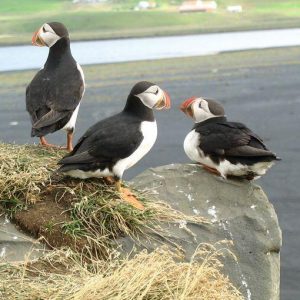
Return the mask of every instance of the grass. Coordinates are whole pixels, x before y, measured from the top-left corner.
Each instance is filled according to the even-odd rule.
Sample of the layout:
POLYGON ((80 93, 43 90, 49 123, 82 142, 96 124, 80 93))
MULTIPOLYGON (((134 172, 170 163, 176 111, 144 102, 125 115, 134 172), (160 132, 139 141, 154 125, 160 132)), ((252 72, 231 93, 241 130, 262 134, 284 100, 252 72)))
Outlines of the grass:
POLYGON ((80 252, 88 258, 101 256, 106 257, 119 237, 130 236, 138 245, 140 239, 151 239, 158 236, 164 241, 172 239, 172 244, 176 246, 176 238, 171 236, 163 227, 162 223, 178 223, 183 220, 194 223, 208 223, 204 218, 188 216, 157 200, 153 201, 144 193, 135 192, 146 207, 144 211, 137 210, 121 200, 120 196, 116 191, 114 187, 106 184, 100 180, 88 180, 84 181, 67 178, 60 174, 55 173, 57 166, 57 161, 65 152, 57 150, 47 150, 37 146, 21 146, 5 144, 0 144, 0 156, 3 160, 0 169, 0 204, 10 216, 18 223, 20 227, 37 237, 43 237, 49 246, 54 247, 68 246, 80 252))
POLYGON ((210 299, 219 300, 243 300, 241 293, 230 282, 227 276, 222 274, 222 265, 221 261, 226 252, 223 242, 215 245, 202 244, 196 251, 190 262, 185 262, 180 254, 171 252, 165 248, 159 248, 150 254, 144 251, 132 258, 118 259, 112 259, 105 261, 96 260, 89 264, 83 263, 78 254, 68 250, 55 251, 33 263, 27 263, 19 265, 0 263, 0 278, 2 285, 0 292, 3 299, 31 299, 59 299, 90 300, 94 299, 109 300, 115 300, 119 299, 126 300, 134 299, 139 300, 177 300, 181 299, 190 300, 206 300, 210 299))
POLYGON ((202 244, 196 251, 190 262, 184 261, 184 254, 181 248, 176 245, 176 237, 171 236, 163 227, 164 223, 179 223, 183 220, 197 224, 208 223, 205 219, 186 215, 157 200, 150 200, 147 193, 136 193, 145 206, 146 210, 140 211, 122 202, 114 188, 95 180, 83 181, 65 178, 55 173, 57 160, 65 153, 58 150, 47 150, 38 146, 0 144, 1 165, 0 170, 0 204, 5 213, 9 213, 22 229, 34 233, 48 243, 54 249, 36 261, 26 261, 20 264, 0 262, 0 297, 4 299, 48 299, 117 300, 138 299, 142 300, 193 299, 238 300, 242 299, 241 293, 222 272, 223 265, 221 261, 227 252, 230 241, 223 241, 214 245, 202 244), (134 256, 121 254, 115 243, 118 237, 129 236, 135 240, 138 246, 140 238, 158 243, 158 248, 152 253, 142 251, 134 256))
POLYGON ((29 0, 20 2, 16 0, 2 0, 0 4, 0 19, 1 23, 0 34, 0 45, 17 44, 30 44, 32 32, 45 22, 54 20, 64 22, 69 29, 73 40, 85 40, 124 37, 130 37, 164 35, 241 30, 274 28, 299 27, 300 3, 294 0, 282 1, 278 0, 260 1, 243 0, 238 2, 243 5, 245 11, 241 14, 226 13, 226 6, 237 2, 229 0, 218 1, 220 7, 215 13, 209 14, 202 13, 184 14, 178 13, 176 5, 168 5, 169 1, 160 1, 157 9, 151 11, 137 12, 130 10, 137 1, 115 1, 106 5, 74 5, 71 1, 51 0, 29 0))

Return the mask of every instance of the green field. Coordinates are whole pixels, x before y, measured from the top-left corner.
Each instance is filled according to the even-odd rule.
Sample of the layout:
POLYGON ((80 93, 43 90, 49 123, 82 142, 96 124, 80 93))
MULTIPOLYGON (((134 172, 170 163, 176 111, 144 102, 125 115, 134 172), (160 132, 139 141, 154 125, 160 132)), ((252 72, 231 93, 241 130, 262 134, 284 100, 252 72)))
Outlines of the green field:
POLYGON ((155 10, 138 12, 131 10, 138 1, 112 1, 108 4, 88 5, 73 4, 71 0, 0 0, 0 45, 17 44, 23 44, 30 43, 32 32, 46 21, 63 21, 69 29, 73 40, 84 40, 120 37, 150 36, 209 32, 275 28, 299 27, 300 1, 292 0, 283 1, 279 0, 260 1, 256 0, 243 0, 239 1, 227 0, 217 1, 219 5, 217 11, 213 13, 201 13, 179 14, 177 5, 182 1, 157 1, 158 6, 155 10), (237 2, 243 5, 244 12, 240 14, 234 14, 226 12, 226 6, 237 2))

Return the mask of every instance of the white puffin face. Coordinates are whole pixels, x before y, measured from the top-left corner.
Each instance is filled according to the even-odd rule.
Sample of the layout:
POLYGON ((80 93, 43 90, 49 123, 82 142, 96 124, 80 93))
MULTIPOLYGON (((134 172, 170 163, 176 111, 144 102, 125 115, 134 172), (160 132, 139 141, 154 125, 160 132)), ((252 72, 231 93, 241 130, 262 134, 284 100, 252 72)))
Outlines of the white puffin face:
POLYGON ((215 117, 215 115, 211 113, 210 109, 209 108, 208 103, 205 99, 201 98, 198 98, 192 103, 191 108, 193 112, 193 118, 195 122, 201 122, 205 120, 210 118, 215 117))
POLYGON ((165 108, 169 108, 170 106, 170 100, 168 94, 162 90, 159 86, 155 85, 153 85, 143 92, 134 96, 138 97, 141 100, 144 105, 152 109, 154 108, 159 110, 165 108))
POLYGON ((61 37, 55 33, 55 32, 49 24, 45 23, 34 35, 32 39, 32 44, 38 46, 45 46, 52 47, 61 37))
POLYGON ((220 103, 217 102, 213 100, 207 100, 203 98, 202 98, 193 97, 186 100, 182 103, 180 108, 184 113, 193 118, 196 123, 198 123, 214 117, 223 116, 224 116, 224 110, 220 103))

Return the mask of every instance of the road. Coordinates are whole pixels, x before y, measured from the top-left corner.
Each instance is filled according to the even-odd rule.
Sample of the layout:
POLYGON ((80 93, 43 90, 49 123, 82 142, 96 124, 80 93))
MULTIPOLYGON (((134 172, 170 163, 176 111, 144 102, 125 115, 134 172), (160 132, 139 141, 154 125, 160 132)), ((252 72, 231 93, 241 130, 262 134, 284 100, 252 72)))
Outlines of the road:
MULTIPOLYGON (((300 191, 299 187, 300 149, 300 61, 299 48, 283 48, 276 49, 249 51, 191 58, 103 65, 85 67, 87 88, 80 112, 77 126, 76 139, 94 122, 120 110, 132 85, 137 81, 147 79, 158 83, 171 94, 173 106, 169 112, 161 111, 156 113, 159 130, 158 140, 151 152, 139 163, 125 174, 128 180, 143 170, 149 167, 178 162, 188 162, 181 145, 185 136, 192 126, 191 120, 187 119, 177 108, 185 98, 195 95, 199 95, 217 99, 223 103, 229 119, 244 122, 264 139, 268 146, 281 157, 282 161, 272 168, 265 177, 256 183, 262 185, 270 200, 275 206, 283 233, 281 289, 282 299, 289 300, 299 299, 300 265, 299 257, 300 241, 300 191)), ((34 72, 27 71, 19 73, 8 73, 0 75, 0 82, 5 85, 0 91, 1 102, 0 121, 0 138, 4 141, 14 141, 18 143, 32 142, 29 136, 30 130, 29 119, 24 109, 24 89, 34 72)), ((64 143, 64 134, 60 132, 49 137, 50 142, 64 143)))

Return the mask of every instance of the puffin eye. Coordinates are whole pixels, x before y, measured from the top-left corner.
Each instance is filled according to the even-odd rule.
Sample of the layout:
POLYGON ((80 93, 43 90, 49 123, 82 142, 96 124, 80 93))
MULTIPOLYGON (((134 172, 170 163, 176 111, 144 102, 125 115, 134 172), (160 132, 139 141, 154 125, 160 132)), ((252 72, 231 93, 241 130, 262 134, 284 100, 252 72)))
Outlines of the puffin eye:
POLYGON ((199 104, 199 108, 203 108, 201 106, 201 101, 199 104))
POLYGON ((158 94, 159 90, 158 88, 154 93, 156 96, 158 94))
POLYGON ((46 31, 44 27, 42 29, 43 33, 47 32, 46 31))

